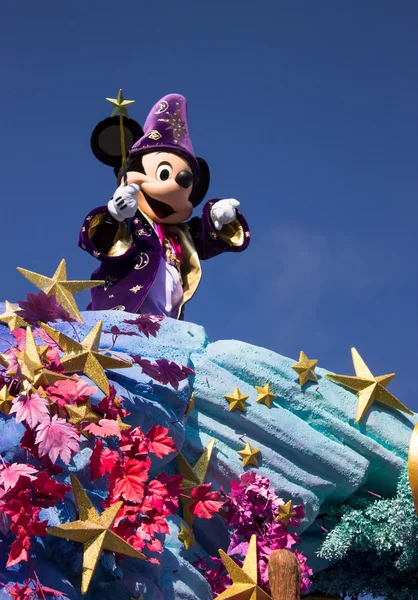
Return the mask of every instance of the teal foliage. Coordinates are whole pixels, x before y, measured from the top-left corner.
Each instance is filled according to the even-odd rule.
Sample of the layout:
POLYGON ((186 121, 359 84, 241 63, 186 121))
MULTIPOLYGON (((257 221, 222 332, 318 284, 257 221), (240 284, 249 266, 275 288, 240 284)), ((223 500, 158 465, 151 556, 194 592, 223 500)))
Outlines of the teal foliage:
POLYGON ((418 598, 418 520, 409 483, 406 468, 400 477, 395 498, 374 500, 357 499, 330 512, 326 521, 328 527, 332 522, 337 523, 328 534, 318 553, 320 557, 337 563, 316 575, 314 588, 326 593, 337 593, 344 592, 349 595, 366 594, 391 600, 410 600, 418 598))

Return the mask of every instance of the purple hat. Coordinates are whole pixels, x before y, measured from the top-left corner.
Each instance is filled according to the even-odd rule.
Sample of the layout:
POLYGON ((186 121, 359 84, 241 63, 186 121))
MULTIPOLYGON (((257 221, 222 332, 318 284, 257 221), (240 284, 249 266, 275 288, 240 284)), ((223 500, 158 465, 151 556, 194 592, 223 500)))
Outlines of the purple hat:
POLYGON ((195 156, 188 130, 187 105, 186 100, 182 95, 176 94, 170 94, 165 96, 154 105, 149 114, 144 125, 144 134, 131 148, 129 152, 129 156, 134 157, 149 152, 166 150, 180 155, 189 162, 194 175, 198 180, 200 173, 199 164, 195 156))

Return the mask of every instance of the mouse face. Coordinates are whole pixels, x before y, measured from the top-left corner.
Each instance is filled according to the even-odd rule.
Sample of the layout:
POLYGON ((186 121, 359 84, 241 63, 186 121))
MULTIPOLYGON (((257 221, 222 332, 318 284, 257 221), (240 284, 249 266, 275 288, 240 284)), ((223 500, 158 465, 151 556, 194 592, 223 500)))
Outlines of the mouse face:
POLYGON ((193 188, 193 175, 189 163, 180 156, 170 152, 164 151, 160 152, 152 152, 142 155, 142 172, 128 170, 127 177, 129 184, 136 183, 141 187, 137 195, 139 209, 156 223, 175 224, 188 220, 193 211, 193 206, 190 200, 190 196, 193 188))

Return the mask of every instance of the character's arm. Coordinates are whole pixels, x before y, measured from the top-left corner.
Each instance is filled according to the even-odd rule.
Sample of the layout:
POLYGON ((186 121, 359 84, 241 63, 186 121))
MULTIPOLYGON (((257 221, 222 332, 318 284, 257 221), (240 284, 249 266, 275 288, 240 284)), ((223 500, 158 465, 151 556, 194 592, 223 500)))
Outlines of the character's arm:
POLYGON ((239 252, 244 250, 248 247, 250 240, 250 232, 246 220, 239 211, 235 209, 235 218, 229 223, 223 225, 221 229, 217 230, 210 213, 215 214, 215 210, 218 200, 214 200, 204 204, 202 218, 194 217, 187 224, 199 256, 203 261, 224 252, 239 252))

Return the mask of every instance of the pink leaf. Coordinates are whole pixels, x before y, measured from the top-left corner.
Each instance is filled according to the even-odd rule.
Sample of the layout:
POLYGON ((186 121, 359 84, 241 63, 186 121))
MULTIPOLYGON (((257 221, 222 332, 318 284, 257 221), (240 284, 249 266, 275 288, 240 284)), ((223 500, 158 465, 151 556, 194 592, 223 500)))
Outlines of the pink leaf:
POLYGON ((76 428, 65 420, 54 415, 52 419, 41 422, 37 427, 35 443, 39 445, 38 451, 40 456, 48 455, 50 459, 54 464, 59 456, 65 464, 69 463, 71 458, 72 452, 78 452, 80 448, 79 434, 76 428))
POLYGON ((85 431, 99 437, 106 438, 106 437, 115 436, 119 438, 121 437, 121 433, 117 421, 108 419, 101 419, 97 424, 91 423, 84 428, 84 432, 85 431))
POLYGON ((37 473, 37 469, 34 468, 26 464, 18 463, 13 463, 13 464, 4 466, 0 472, 0 485, 3 485, 6 492, 10 489, 14 487, 17 483, 20 477, 27 477, 31 481, 37 478, 33 475, 37 473))
POLYGON ((16 422, 19 423, 26 420, 27 425, 32 429, 44 420, 49 418, 48 404, 47 400, 39 393, 37 392, 28 396, 22 395, 17 398, 13 403, 10 414, 16 414, 16 422))

